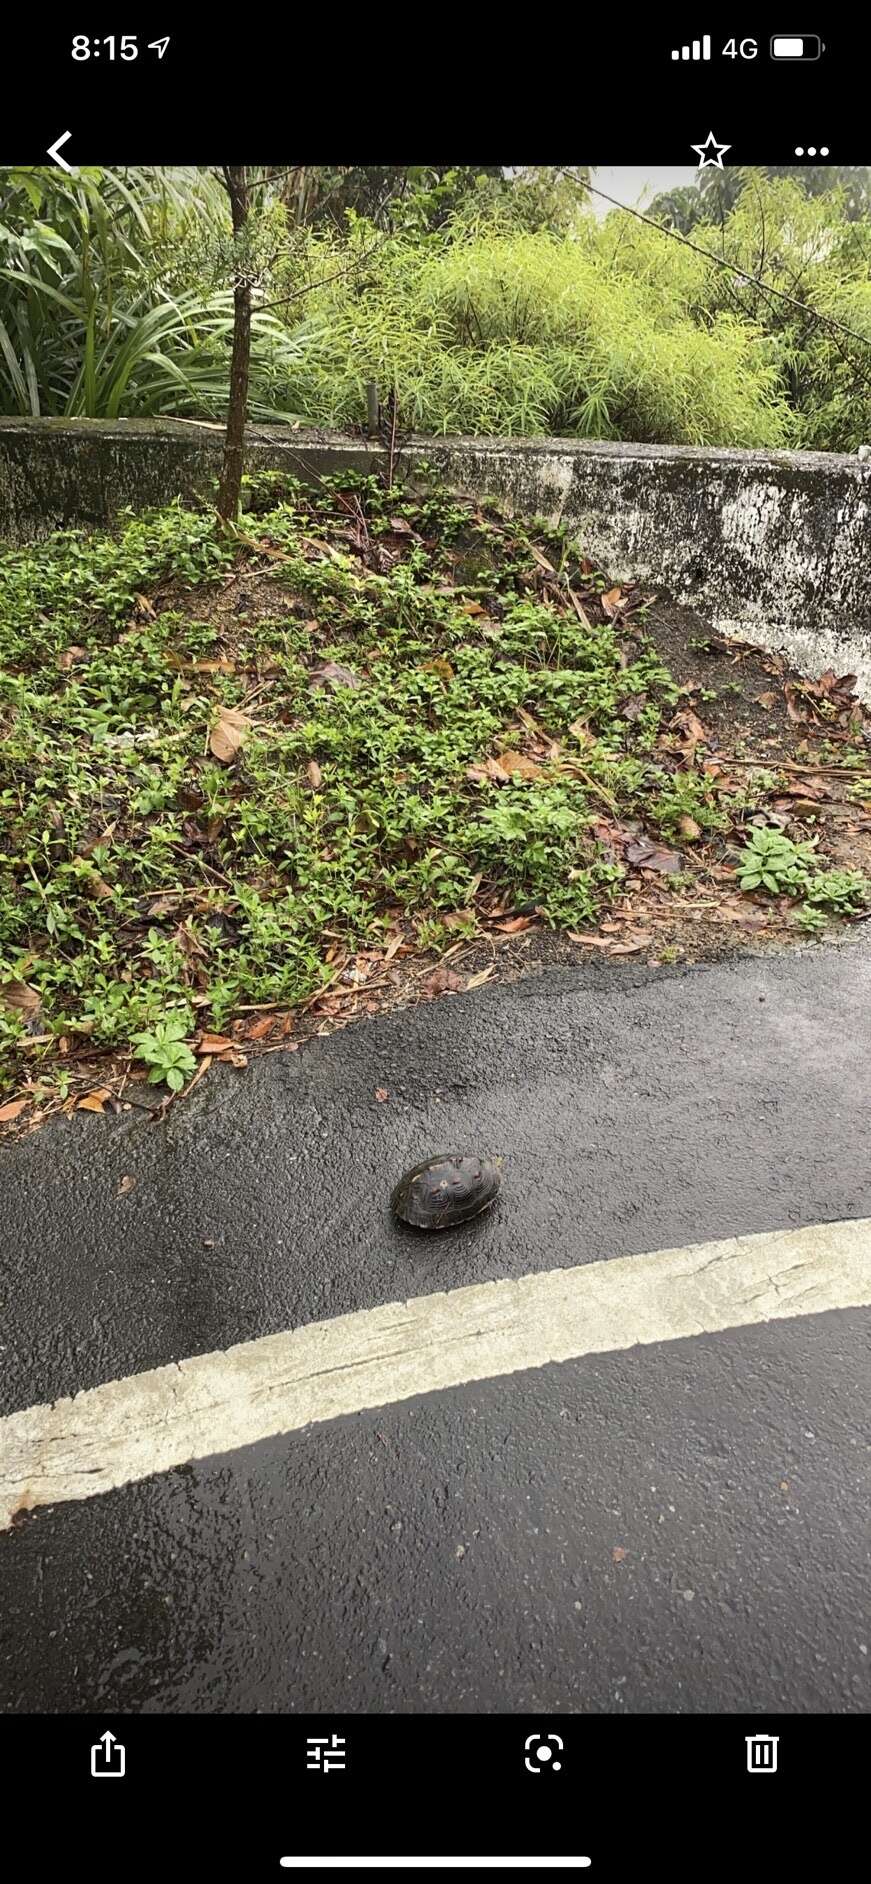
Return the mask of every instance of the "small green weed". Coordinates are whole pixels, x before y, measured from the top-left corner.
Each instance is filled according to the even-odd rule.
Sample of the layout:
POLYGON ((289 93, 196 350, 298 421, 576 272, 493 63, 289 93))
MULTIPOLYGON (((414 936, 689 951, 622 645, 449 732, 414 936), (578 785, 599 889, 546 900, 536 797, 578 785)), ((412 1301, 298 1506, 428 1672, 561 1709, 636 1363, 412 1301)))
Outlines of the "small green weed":
POLYGON ((862 907, 871 897, 871 881, 859 870, 832 867, 824 870, 818 867, 815 848, 816 841, 795 843, 774 827, 757 827, 752 832, 739 861, 739 884, 744 891, 763 889, 772 894, 785 894, 801 899, 808 906, 802 925, 811 931, 819 926, 813 915, 847 915, 862 907))
POLYGON ((701 773, 687 770, 672 774, 661 774, 662 782, 661 789, 651 800, 651 810, 665 836, 678 838, 682 835, 681 826, 683 820, 689 818, 704 831, 712 832, 726 828, 729 820, 718 805, 712 780, 701 773))
POLYGON ((132 1042, 136 1057, 149 1066, 149 1082, 167 1084, 172 1092, 179 1091, 196 1069, 197 1062, 192 1050, 186 1042, 189 1024, 182 1015, 168 1015, 165 1020, 156 1023, 153 1028, 134 1036, 132 1042))
POLYGON ((818 934, 826 929, 826 917, 820 909, 805 904, 797 912, 795 918, 795 925, 810 935, 818 934))
POLYGON ((756 827, 751 831, 748 842, 739 859, 739 882, 742 890, 751 891, 763 888, 772 894, 787 893, 797 894, 804 888, 808 880, 809 867, 813 862, 813 846, 809 843, 796 844, 779 829, 772 827, 756 827))

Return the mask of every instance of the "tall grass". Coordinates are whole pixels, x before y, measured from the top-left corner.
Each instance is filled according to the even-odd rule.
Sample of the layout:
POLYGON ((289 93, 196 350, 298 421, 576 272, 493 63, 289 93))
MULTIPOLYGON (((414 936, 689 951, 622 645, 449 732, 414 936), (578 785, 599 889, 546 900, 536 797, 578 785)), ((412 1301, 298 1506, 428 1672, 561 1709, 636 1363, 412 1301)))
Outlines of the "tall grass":
POLYGON ((394 244, 361 295, 347 276, 310 297, 316 330, 289 379, 286 402, 310 418, 344 424, 360 415, 367 378, 395 384, 406 420, 422 431, 517 434, 557 432, 654 442, 781 445, 790 437, 790 415, 777 386, 777 367, 763 354, 757 324, 717 309, 700 322, 691 303, 699 282, 664 292, 662 282, 608 266, 612 241, 592 226, 568 237, 490 232, 458 236, 426 250, 394 244))
MULTIPOLYGON (((202 287, 174 293, 167 285, 175 258, 191 228, 226 215, 218 186, 208 177, 174 179, 171 173, 142 170, 111 172, 83 171, 69 178, 61 172, 10 170, 0 173, 0 411, 8 415, 112 417, 172 413, 221 415, 226 405, 233 297, 228 287, 202 287)), ((252 416, 286 416, 275 397, 299 359, 300 346, 293 333, 273 315, 260 312, 253 323, 252 416)))
MULTIPOLYGON (((848 220, 839 194, 808 199, 794 181, 746 172, 737 202, 723 222, 693 228, 699 254, 616 211, 600 224, 581 209, 556 229, 527 228, 504 194, 490 207, 484 195, 435 234, 397 234, 377 243, 371 226, 353 218, 346 233, 299 227, 276 195, 258 197, 259 254, 270 259, 256 274, 250 411, 254 418, 288 417, 346 427, 364 418, 367 380, 397 389, 402 423, 425 433, 558 434, 667 443, 851 449, 871 436, 871 228, 848 220), (853 342, 770 292, 777 288, 868 337, 853 342), (721 267, 724 258, 763 281, 760 288, 721 267)), ((219 182, 206 172, 0 171, 0 412, 107 417, 169 413, 224 416, 232 323, 227 203, 219 182)))

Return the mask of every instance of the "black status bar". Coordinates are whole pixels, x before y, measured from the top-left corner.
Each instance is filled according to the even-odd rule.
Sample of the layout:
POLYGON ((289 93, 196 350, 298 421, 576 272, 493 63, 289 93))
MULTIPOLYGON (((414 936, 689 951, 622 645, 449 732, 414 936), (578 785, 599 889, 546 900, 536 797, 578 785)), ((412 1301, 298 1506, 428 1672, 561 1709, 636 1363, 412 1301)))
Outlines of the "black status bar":
POLYGON ((869 34, 865 25, 827 36, 817 16, 815 35, 783 36, 779 19, 736 35, 729 24, 700 35, 667 24, 590 26, 582 13, 569 20, 557 45, 557 23, 526 57, 516 36, 498 33, 480 19, 430 33, 425 58, 408 25, 373 41, 360 29, 320 34, 310 20, 227 34, 192 27, 117 35, 74 34, 54 27, 4 27, 5 73, 0 152, 5 163, 40 163, 60 133, 71 132, 71 160, 81 165, 197 165, 234 157, 257 163, 300 159, 310 163, 385 162, 428 146, 433 155, 466 164, 493 154, 523 162, 583 161, 600 165, 693 165, 692 146, 711 133, 730 146, 727 163, 749 165, 806 161, 793 153, 826 148, 833 165, 862 165, 868 161, 866 77, 869 34), (774 41, 800 48, 793 56, 773 57, 774 41), (8 83, 16 70, 26 75, 26 83, 8 83))

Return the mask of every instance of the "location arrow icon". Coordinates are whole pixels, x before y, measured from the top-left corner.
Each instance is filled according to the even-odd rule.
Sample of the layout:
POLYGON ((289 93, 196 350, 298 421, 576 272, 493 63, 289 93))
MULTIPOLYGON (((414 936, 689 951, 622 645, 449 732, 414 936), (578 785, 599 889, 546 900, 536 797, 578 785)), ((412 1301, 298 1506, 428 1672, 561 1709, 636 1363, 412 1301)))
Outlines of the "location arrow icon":
POLYGON ((69 140, 72 134, 68 131, 57 138, 54 144, 48 148, 47 155, 68 173, 72 175, 74 167, 67 162, 60 154, 61 147, 69 140))

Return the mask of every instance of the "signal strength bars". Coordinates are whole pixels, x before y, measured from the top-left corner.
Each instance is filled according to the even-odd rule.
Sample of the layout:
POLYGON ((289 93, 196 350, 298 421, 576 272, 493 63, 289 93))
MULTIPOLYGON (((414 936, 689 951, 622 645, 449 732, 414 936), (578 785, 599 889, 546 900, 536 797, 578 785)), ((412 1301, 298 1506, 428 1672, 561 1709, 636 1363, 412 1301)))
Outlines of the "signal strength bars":
POLYGON ((701 60, 710 61, 711 57, 711 36, 706 34, 701 40, 692 40, 691 45, 685 45, 678 49, 672 49, 671 54, 672 61, 697 61, 701 60))

